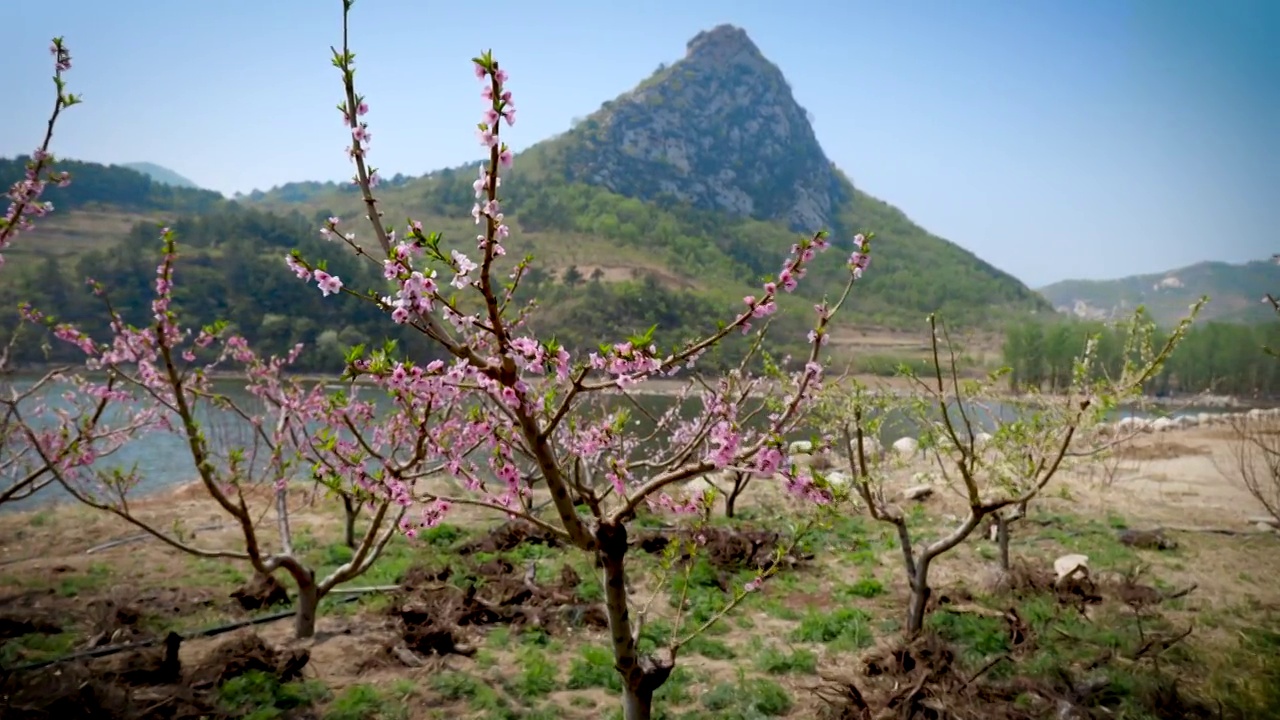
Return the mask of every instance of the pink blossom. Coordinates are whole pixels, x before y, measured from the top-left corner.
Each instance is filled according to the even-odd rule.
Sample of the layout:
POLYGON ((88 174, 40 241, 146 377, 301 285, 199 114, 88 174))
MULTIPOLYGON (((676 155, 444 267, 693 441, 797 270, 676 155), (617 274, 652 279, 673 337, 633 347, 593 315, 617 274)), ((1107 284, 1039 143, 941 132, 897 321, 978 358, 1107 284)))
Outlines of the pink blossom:
POLYGON ((295 259, 292 255, 287 255, 285 258, 286 265, 293 271, 298 278, 303 279, 309 279, 311 275, 311 271, 309 270, 295 259))
POLYGON ((323 296, 326 296, 340 292, 343 286, 342 282, 339 277, 332 275, 317 268, 314 272, 314 278, 318 285, 323 296))

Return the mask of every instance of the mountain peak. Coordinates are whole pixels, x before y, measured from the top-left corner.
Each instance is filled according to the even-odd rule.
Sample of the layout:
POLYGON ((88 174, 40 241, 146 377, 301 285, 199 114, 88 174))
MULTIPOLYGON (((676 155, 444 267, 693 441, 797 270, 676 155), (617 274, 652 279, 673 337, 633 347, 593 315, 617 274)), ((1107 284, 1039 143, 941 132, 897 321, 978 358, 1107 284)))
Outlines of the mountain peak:
POLYGON ((608 102, 572 130, 562 143, 565 176, 572 181, 602 186, 618 194, 644 200, 666 200, 760 220, 779 221, 802 233, 832 227, 840 208, 850 197, 850 189, 823 153, 810 124, 808 113, 796 102, 781 70, 766 58, 741 28, 726 24, 701 32, 688 42, 686 56, 670 66, 665 65, 631 91, 608 102))
POLYGON ((764 60, 763 56, 756 45, 749 38, 745 30, 730 24, 723 24, 699 33, 686 44, 686 60, 726 64, 743 60, 764 60))

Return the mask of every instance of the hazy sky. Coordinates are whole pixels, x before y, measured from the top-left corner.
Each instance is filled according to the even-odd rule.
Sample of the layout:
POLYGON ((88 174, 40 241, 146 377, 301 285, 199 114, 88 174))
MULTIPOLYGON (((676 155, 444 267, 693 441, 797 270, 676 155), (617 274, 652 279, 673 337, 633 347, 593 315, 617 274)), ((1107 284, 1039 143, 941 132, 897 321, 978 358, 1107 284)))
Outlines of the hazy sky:
MULTIPOLYGON (((417 174, 479 158, 472 132, 481 107, 468 59, 490 46, 508 70, 520 115, 508 137, 517 150, 557 133, 650 74, 660 63, 676 61, 693 35, 723 22, 740 25, 788 78, 827 153, 864 190, 902 208, 917 222, 1037 286, 1067 277, 1111 277, 1162 270, 1208 259, 1239 262, 1280 250, 1280 2, 1272 0, 877 0, 647 0, 633 3, 592 0, 489 0, 483 3, 430 0, 358 0, 352 17, 359 86, 369 99, 374 161, 384 174, 417 174)), ((30 152, 51 106, 49 38, 64 34, 73 52, 72 88, 87 98, 60 124, 54 151, 64 157, 106 162, 153 161, 227 194, 299 180, 347 178, 346 137, 335 107, 342 88, 328 48, 340 42, 340 0, 61 0, 55 3, 16 3, 5 11, 3 94, 9 105, 0 117, 0 156, 30 152)))

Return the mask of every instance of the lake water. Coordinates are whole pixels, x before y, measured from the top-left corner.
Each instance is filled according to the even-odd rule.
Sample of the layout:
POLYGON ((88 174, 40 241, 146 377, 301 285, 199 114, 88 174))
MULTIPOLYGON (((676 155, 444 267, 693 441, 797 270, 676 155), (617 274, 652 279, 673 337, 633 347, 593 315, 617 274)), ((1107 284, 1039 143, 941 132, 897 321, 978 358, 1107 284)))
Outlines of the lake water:
MULTIPOLYGON (((100 459, 94 467, 101 470, 136 468, 142 479, 134 493, 140 495, 196 479, 196 473, 185 441, 180 435, 164 432, 150 432, 136 438, 109 457, 100 459)), ((199 418, 216 451, 243 445, 251 438, 245 421, 229 412, 203 405, 199 418)), ((633 430, 639 433, 647 433, 654 426, 648 416, 657 416, 669 409, 676 399, 666 395, 644 395, 634 399, 641 406, 632 413, 633 430)), ((70 497, 60 486, 52 485, 30 499, 0 506, 0 512, 28 510, 43 504, 70 501, 70 497)), ((981 409, 975 409, 973 415, 976 422, 989 432, 997 421, 1008 421, 1014 417, 1016 410, 1000 403, 985 403, 981 409)), ((228 379, 215 382, 216 390, 230 397, 247 410, 261 407, 261 403, 244 389, 244 382, 228 379)), ((880 439, 886 446, 899 438, 915 434, 914 423, 903 417, 890 415, 883 425, 880 439)), ((22 406, 29 416, 33 407, 42 402, 51 407, 67 407, 62 397, 68 386, 54 385, 46 388, 40 397, 31 399, 22 406)), ((0 391, 7 395, 10 387, 29 388, 34 378, 12 376, 0 383, 0 391)), ((692 398, 685 401, 682 416, 691 417, 702 407, 699 400, 692 398)), ((1181 413, 1222 412, 1223 408, 1187 407, 1181 413)), ((32 418, 33 423, 47 427, 58 422, 55 416, 32 418)), ((1116 416, 1128 415, 1147 417, 1156 414, 1123 409, 1116 416)), ((602 402, 609 404, 633 402, 615 394, 602 402)), ((119 412, 108 410, 106 422, 118 422, 123 418, 119 412)), ((808 430, 794 433, 789 439, 807 439, 808 430)), ((755 424, 763 423, 763 412, 755 424)))

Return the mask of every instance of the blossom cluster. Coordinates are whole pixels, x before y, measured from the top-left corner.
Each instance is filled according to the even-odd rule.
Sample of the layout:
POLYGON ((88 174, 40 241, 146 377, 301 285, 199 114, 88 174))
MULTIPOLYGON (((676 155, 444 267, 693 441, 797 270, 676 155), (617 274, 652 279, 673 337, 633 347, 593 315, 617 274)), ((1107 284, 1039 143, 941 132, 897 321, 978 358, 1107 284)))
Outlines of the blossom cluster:
MULTIPOLYGON (((23 178, 14 183, 6 193, 9 203, 4 214, 0 219, 0 250, 7 248, 19 233, 30 231, 33 227, 32 219, 44 216, 53 211, 53 203, 39 199, 50 182, 64 188, 70 181, 70 175, 65 172, 54 172, 51 168, 54 157, 48 152, 53 130, 61 110, 79 102, 79 98, 66 92, 62 74, 71 69, 71 57, 68 49, 61 38, 54 38, 49 50, 54 57, 55 74, 54 80, 57 91, 57 97, 43 143, 35 149, 26 164, 23 178)), ((4 256, 0 253, 0 266, 4 265, 4 256)))

